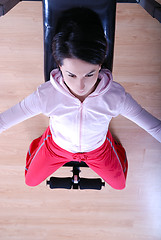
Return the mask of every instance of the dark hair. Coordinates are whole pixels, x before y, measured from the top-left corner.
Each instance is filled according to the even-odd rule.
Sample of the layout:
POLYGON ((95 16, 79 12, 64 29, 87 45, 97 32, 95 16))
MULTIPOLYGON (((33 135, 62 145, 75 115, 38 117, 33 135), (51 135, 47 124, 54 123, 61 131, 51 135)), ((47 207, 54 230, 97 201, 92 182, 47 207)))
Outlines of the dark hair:
POLYGON ((107 48, 107 42, 102 25, 98 15, 90 9, 84 8, 72 8, 72 9, 64 11, 57 24, 55 37, 54 35, 52 46, 54 58, 58 66, 62 66, 64 58, 75 58, 80 59, 92 64, 97 64, 101 65, 104 61, 106 56, 107 48))

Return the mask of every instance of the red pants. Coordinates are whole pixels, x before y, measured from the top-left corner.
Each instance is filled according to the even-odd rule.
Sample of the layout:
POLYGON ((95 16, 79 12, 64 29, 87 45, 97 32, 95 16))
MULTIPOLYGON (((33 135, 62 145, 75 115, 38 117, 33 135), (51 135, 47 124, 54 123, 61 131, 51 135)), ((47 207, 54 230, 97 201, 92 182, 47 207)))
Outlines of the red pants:
POLYGON ((115 142, 110 132, 108 131, 106 140, 100 147, 92 151, 83 153, 72 153, 65 150, 59 147, 53 140, 51 134, 49 126, 42 136, 34 140, 31 144, 29 150, 27 154, 26 162, 25 175, 25 181, 27 185, 31 186, 35 186, 39 184, 43 181, 49 176, 66 163, 70 161, 85 161, 88 166, 102 178, 106 182, 113 188, 118 189, 122 189, 125 187, 126 179, 128 164, 125 151, 121 144, 115 142))

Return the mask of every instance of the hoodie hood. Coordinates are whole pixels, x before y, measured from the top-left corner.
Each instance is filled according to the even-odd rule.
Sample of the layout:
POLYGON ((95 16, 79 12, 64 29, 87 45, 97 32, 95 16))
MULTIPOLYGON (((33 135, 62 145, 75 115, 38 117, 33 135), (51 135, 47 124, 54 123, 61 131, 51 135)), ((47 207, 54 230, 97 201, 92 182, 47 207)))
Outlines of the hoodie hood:
MULTIPOLYGON (((94 92, 89 95, 90 96, 97 96, 103 94, 109 90, 113 81, 112 75, 110 71, 106 69, 102 69, 99 73, 98 78, 100 81, 97 87, 94 92)), ((50 81, 52 85, 53 85, 56 90, 64 94, 69 96, 69 94, 73 96, 72 94, 67 87, 64 82, 64 80, 60 70, 59 69, 55 69, 51 72, 50 77, 50 81)))

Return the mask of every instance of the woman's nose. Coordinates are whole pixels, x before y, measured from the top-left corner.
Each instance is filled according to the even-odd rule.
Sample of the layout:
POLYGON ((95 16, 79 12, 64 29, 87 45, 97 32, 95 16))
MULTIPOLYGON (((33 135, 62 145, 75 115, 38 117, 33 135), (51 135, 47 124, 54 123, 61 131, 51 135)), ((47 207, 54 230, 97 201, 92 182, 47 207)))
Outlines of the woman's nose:
POLYGON ((79 82, 79 90, 83 90, 85 88, 84 79, 80 79, 79 82))

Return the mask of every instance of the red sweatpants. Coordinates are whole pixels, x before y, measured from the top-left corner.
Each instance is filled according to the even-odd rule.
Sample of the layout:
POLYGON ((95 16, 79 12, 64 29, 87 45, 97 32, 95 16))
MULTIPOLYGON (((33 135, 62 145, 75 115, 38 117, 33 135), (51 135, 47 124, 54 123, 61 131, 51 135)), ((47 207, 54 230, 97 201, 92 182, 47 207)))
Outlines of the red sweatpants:
POLYGON ((113 188, 118 189, 122 189, 125 187, 126 179, 128 164, 125 151, 121 144, 115 142, 110 132, 108 131, 106 140, 100 147, 94 150, 89 152, 79 153, 72 153, 65 150, 61 148, 53 141, 49 126, 42 136, 34 140, 31 144, 29 150, 27 154, 26 162, 25 175, 25 181, 27 185, 31 186, 35 186, 39 184, 43 181, 49 176, 66 163, 70 161, 85 161, 88 166, 102 178, 106 182, 113 188))

